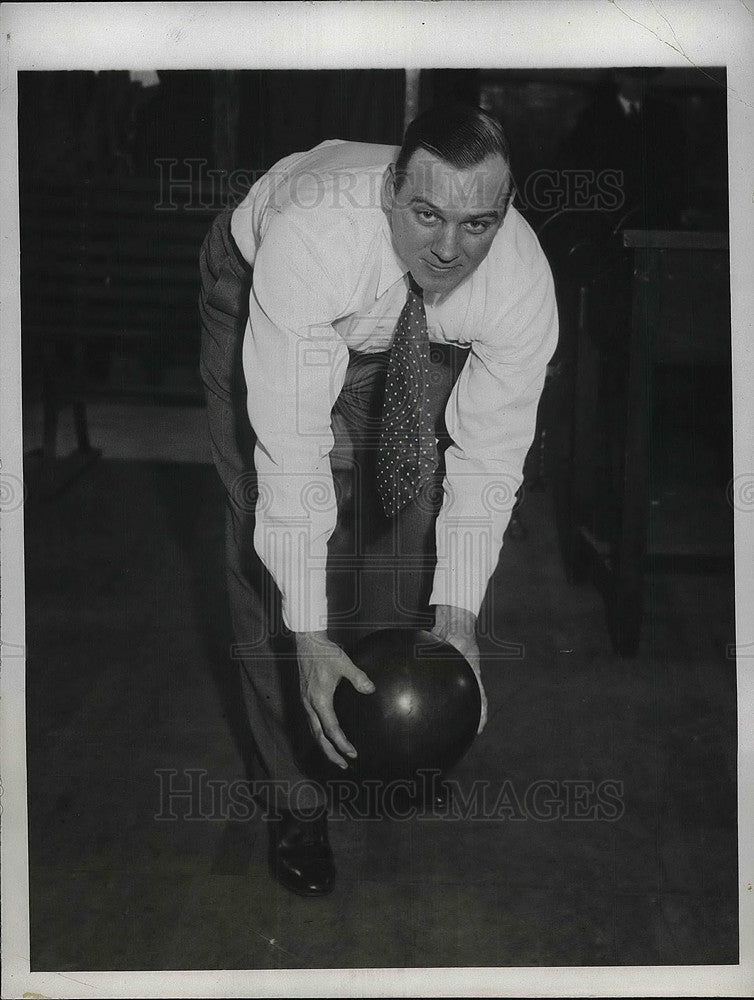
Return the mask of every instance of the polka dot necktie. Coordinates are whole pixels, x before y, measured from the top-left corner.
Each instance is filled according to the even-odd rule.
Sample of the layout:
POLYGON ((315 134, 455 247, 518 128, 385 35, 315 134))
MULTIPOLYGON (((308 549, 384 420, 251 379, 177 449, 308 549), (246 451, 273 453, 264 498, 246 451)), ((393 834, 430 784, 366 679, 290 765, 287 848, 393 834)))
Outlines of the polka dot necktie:
POLYGON ((385 514, 390 518, 417 496, 425 482, 431 478, 437 463, 435 431, 429 404, 429 339, 422 290, 409 274, 409 289, 406 301, 396 326, 386 379, 381 431, 377 461, 377 486, 385 514))

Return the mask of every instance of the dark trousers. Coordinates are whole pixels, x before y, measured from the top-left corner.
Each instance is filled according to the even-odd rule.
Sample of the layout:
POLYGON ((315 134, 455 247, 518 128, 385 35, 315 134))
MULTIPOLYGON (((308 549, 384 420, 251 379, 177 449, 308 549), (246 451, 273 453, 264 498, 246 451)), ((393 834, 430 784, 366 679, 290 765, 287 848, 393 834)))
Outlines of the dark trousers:
MULTIPOLYGON (((216 217, 200 253, 201 378, 204 386, 213 459, 225 489, 227 587, 234 633, 232 655, 241 668, 241 682, 258 768, 253 779, 269 783, 267 798, 284 808, 307 809, 325 802, 323 782, 341 772, 328 763, 311 736, 298 691, 298 673, 293 636, 283 627, 278 589, 253 548, 254 512, 257 491, 253 455, 255 439, 248 418, 241 352, 247 317, 252 274, 231 237, 229 210, 216 217)), ((330 456, 338 501, 338 523, 328 548, 328 605, 331 637, 348 648, 349 642, 373 628, 403 623, 429 624, 422 612, 430 592, 434 559, 434 523, 439 505, 442 462, 433 483, 394 520, 388 521, 378 509, 374 479, 374 460, 385 375, 390 352, 378 354, 351 354, 345 382, 331 419, 336 443, 330 456)), ((465 354, 459 350, 432 346, 429 384, 441 445, 446 441, 441 415, 465 354)))

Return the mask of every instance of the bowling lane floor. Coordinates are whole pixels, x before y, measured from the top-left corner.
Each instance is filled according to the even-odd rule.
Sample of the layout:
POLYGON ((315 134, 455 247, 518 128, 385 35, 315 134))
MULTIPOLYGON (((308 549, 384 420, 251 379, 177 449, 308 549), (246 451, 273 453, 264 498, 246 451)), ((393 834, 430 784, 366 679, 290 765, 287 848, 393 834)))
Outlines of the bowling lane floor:
POLYGON ((557 550, 549 492, 527 494, 523 508, 527 537, 507 540, 494 583, 495 619, 483 644, 490 723, 454 775, 466 817, 334 821, 331 834, 339 871, 337 890, 324 900, 302 900, 279 887, 267 874, 265 829, 259 816, 235 818, 206 796, 243 779, 247 738, 229 646, 231 639, 223 593, 221 495, 213 469, 206 464, 106 459, 94 466, 56 501, 26 503, 28 778, 32 970, 111 970, 715 964, 737 962, 736 702, 734 661, 725 656, 734 636, 732 587, 724 576, 653 576, 640 655, 632 661, 617 659, 608 643, 601 601, 593 587, 567 585, 557 550))

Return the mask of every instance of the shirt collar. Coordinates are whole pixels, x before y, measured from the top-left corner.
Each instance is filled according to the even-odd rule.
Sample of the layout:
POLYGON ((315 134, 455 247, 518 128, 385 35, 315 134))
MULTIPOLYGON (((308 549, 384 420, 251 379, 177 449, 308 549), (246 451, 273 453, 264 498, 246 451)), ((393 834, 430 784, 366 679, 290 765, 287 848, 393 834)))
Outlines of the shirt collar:
POLYGON ((625 114, 629 115, 634 109, 637 113, 640 109, 640 102, 637 100, 632 101, 622 95, 618 94, 618 99, 625 114))
POLYGON ((387 218, 383 213, 380 237, 380 271, 376 295, 377 299, 389 288, 406 275, 408 270, 396 254, 393 247, 391 233, 387 218))

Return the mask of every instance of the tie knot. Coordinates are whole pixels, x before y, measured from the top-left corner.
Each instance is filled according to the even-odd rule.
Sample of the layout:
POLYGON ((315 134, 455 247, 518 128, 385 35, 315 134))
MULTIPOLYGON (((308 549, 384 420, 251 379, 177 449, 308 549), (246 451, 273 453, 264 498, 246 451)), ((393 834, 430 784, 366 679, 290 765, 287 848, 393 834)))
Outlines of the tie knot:
POLYGON ((407 272, 409 287, 410 291, 419 297, 423 297, 423 289, 418 285, 413 277, 410 272, 407 272))

